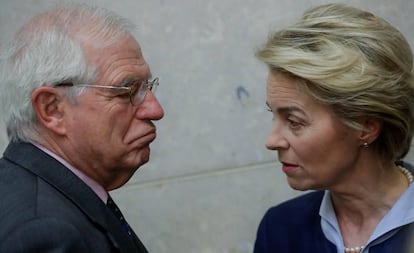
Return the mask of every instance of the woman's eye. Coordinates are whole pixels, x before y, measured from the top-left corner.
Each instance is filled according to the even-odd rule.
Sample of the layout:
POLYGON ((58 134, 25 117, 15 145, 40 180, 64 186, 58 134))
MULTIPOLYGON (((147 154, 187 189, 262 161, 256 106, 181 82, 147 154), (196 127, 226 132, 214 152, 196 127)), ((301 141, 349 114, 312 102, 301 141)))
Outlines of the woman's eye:
POLYGON ((292 127, 296 127, 300 126, 300 123, 293 121, 289 121, 289 125, 292 127))
POLYGON ((273 112, 273 111, 269 103, 267 102, 265 103, 266 109, 267 111, 272 112, 273 112))
POLYGON ((269 107, 266 108, 267 111, 272 113, 272 121, 275 121, 275 119, 272 109, 269 107))
POLYGON ((287 122, 288 120, 288 124, 291 129, 295 130, 299 130, 303 125, 302 123, 295 120, 288 119, 287 122))

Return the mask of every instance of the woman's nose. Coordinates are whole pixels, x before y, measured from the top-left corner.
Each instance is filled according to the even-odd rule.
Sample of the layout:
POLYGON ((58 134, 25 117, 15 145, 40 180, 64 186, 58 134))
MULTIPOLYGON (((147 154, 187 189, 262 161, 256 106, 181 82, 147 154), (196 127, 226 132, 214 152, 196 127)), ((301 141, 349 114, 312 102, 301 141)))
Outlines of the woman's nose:
POLYGON ((285 137, 283 133, 283 129, 282 128, 279 124, 275 122, 272 128, 271 132, 268 136, 266 140, 266 144, 265 145, 267 149, 272 150, 276 150, 285 149, 289 147, 289 145, 288 141, 285 137))

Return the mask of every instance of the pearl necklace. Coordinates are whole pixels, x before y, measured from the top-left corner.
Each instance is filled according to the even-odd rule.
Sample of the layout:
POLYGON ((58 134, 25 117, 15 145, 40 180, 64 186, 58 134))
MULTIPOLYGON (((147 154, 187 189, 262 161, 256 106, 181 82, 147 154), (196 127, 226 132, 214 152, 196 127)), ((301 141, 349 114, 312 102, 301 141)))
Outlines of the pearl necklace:
POLYGON ((359 253, 363 250, 363 246, 359 247, 349 248, 345 247, 344 252, 347 253, 359 253))
POLYGON ((407 169, 400 165, 398 165, 398 167, 402 173, 406 176, 407 179, 409 184, 410 184, 414 181, 414 177, 411 172, 407 169))
MULTIPOLYGON (((397 165, 397 166, 401 172, 405 175, 409 184, 410 184, 414 181, 414 177, 412 173, 407 169, 400 165, 397 165)), ((352 248, 345 247, 344 250, 345 253, 359 253, 363 251, 364 246, 360 246, 358 247, 350 247, 352 248)))

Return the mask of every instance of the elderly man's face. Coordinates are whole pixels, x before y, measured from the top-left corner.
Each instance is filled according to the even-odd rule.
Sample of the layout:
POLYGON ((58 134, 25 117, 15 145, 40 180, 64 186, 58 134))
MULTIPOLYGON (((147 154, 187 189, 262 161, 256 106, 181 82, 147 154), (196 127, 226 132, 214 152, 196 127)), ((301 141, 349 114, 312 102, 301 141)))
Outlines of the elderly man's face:
MULTIPOLYGON (((103 185, 108 190, 116 188, 125 183, 141 165, 149 161, 150 151, 150 143, 156 138, 156 128, 151 121, 163 118, 163 109, 152 92, 148 91, 144 100, 139 106, 130 105, 129 95, 120 95, 110 89, 88 88, 80 95, 79 103, 69 106, 70 118, 66 121, 69 125, 68 137, 75 156, 70 158, 76 166, 103 185)), ((90 62, 98 66, 99 76, 96 85, 102 85, 117 86, 127 79, 134 79, 147 80, 151 75, 149 67, 143 57, 138 43, 131 36, 107 49, 89 49, 85 52, 90 62)))

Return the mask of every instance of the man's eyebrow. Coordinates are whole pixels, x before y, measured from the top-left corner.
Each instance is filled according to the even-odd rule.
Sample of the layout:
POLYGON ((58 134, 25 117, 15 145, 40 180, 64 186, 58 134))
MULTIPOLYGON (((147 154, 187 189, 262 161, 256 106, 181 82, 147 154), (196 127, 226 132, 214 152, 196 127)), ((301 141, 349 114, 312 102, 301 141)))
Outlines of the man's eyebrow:
POLYGON ((128 76, 123 79, 120 83, 119 86, 124 87, 130 83, 130 82, 137 81, 137 80, 142 81, 151 80, 152 78, 152 74, 151 71, 148 75, 148 78, 146 79, 137 78, 132 76, 128 76))
POLYGON ((138 79, 131 77, 127 77, 125 78, 119 83, 119 87, 125 87, 132 82, 138 80, 138 79))

